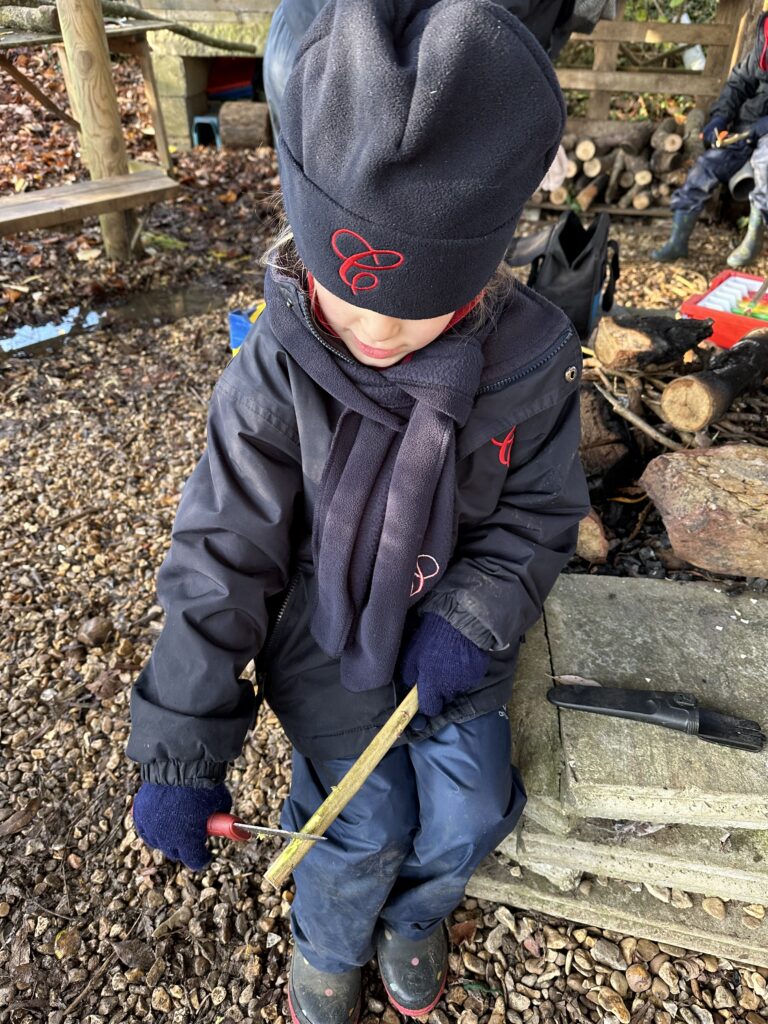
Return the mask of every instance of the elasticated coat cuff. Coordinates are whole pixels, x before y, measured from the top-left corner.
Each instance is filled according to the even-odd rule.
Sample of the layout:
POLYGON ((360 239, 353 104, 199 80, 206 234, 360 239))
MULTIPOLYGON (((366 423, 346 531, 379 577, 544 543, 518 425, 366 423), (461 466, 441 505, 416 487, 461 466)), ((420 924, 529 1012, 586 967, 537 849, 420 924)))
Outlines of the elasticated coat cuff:
POLYGON ((188 762, 172 760, 142 763, 140 767, 140 777, 143 782, 165 785, 187 786, 206 789, 212 788, 225 781, 228 763, 203 759, 198 761, 188 762))

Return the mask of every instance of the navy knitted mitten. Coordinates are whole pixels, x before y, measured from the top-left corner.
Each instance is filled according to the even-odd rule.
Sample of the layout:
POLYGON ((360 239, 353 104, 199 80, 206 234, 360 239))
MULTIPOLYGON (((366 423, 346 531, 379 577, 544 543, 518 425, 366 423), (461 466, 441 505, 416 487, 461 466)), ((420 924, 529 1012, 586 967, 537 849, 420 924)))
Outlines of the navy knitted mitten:
POLYGON ((427 716, 438 715, 444 706, 458 695, 476 688, 487 672, 490 655, 473 643, 440 616, 432 613, 424 613, 412 635, 406 641, 401 657, 400 666, 404 682, 410 687, 417 685, 420 711, 427 716))
POLYGON ((202 870, 212 860, 206 845, 206 822, 213 812, 228 812, 232 805, 231 795, 223 783, 207 789, 182 786, 142 783, 133 803, 133 817, 137 833, 148 846, 158 849, 170 860, 183 862, 191 870, 202 870))

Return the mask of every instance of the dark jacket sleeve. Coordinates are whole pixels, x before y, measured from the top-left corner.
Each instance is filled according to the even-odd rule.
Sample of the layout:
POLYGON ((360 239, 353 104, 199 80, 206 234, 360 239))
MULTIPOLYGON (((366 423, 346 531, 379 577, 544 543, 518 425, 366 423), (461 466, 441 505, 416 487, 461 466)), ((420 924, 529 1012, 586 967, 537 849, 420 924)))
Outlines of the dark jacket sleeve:
POLYGON ((501 650, 518 641, 540 616, 544 600, 575 548, 579 523, 589 510, 589 498, 584 475, 578 456, 579 430, 579 396, 577 388, 563 402, 517 425, 510 466, 502 494, 494 513, 481 523, 460 531, 455 557, 441 581, 422 603, 422 610, 438 613, 477 645, 486 650, 501 650))
MULTIPOLYGON (((238 677, 261 648, 267 626, 265 599, 283 589, 289 577, 291 515, 302 484, 297 433, 276 414, 277 401, 266 405, 259 391, 238 385, 238 367, 231 364, 214 390, 209 417, 207 450, 185 486, 173 530, 170 551, 159 573, 157 591, 167 618, 150 660, 133 689, 131 703, 132 726, 127 756, 141 763, 142 780, 160 783, 207 786, 222 780, 228 763, 240 753, 246 733, 253 722, 258 705, 252 684, 238 677)), ((238 358, 243 364, 249 355, 244 350, 238 358)))
POLYGON ((727 119, 729 123, 733 124, 738 122, 740 110, 745 101, 755 96, 758 88, 756 61, 753 52, 746 58, 734 67, 724 85, 719 96, 710 109, 708 118, 721 117, 727 119))

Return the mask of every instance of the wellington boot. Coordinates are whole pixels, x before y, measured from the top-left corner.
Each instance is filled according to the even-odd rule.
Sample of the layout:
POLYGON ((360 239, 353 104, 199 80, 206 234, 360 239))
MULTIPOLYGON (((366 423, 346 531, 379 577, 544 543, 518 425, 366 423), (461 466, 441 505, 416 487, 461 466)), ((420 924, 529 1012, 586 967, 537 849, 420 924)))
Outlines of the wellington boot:
POLYGON ((387 928, 383 929, 377 944, 377 956, 381 977, 391 1003, 403 1016, 414 1017, 429 1014, 439 1000, 446 982, 448 966, 448 948, 445 928, 442 923, 429 937, 415 941, 401 937, 387 928))
POLYGON ((751 205, 747 231, 742 241, 729 255, 726 262, 730 268, 739 268, 751 264, 761 254, 764 236, 764 221, 762 212, 755 207, 751 205))
POLYGON ((361 971, 358 967, 342 973, 329 973, 320 971, 311 966, 298 950, 294 950, 291 965, 288 992, 289 1007, 293 1024, 356 1024, 359 1017, 361 1000, 361 971))
POLYGON ((668 262, 688 257, 688 241, 699 215, 697 211, 685 212, 676 210, 673 217, 673 226, 671 236, 664 246, 651 253, 651 258, 657 261, 668 262))

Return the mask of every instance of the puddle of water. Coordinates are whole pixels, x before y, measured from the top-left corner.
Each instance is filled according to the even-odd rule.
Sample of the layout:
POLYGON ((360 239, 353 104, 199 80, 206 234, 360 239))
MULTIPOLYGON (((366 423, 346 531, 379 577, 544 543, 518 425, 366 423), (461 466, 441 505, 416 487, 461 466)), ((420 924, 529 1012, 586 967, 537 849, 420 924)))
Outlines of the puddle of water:
POLYGON ((143 322, 168 323, 185 317, 198 316, 224 306, 227 298, 226 293, 220 288, 195 286, 175 292, 159 289, 134 295, 125 302, 117 305, 81 313, 81 306, 72 307, 62 320, 39 326, 23 326, 9 337, 0 339, 0 359, 41 346, 47 351, 57 347, 66 339, 101 326, 117 324, 131 324, 143 322))
POLYGON ((102 314, 92 311, 81 313, 80 306, 70 308, 63 320, 56 322, 52 321, 46 324, 34 327, 26 325, 20 328, 11 336, 0 340, 0 355, 12 355, 22 350, 48 342, 59 342, 65 337, 93 329, 99 325, 102 319, 102 314))

